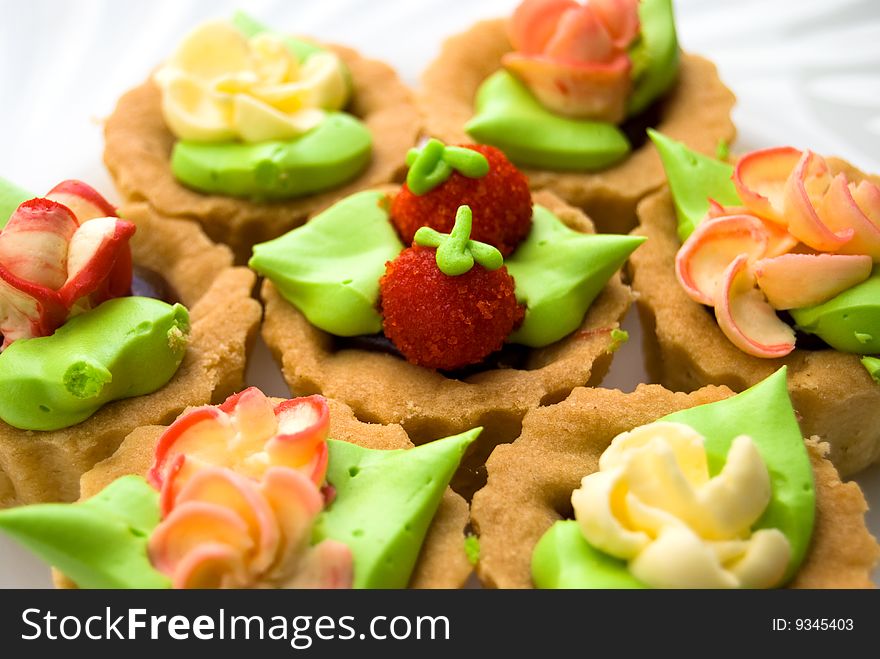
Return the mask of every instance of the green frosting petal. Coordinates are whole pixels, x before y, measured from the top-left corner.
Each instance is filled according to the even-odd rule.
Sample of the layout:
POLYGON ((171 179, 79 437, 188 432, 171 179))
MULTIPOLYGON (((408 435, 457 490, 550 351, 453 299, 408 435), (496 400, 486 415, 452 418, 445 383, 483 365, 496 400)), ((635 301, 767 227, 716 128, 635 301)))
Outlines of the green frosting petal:
POLYGON ((0 229, 4 228, 11 216, 20 204, 35 197, 33 194, 4 178, 0 177, 0 229))
POLYGON ((272 280, 284 298, 299 309, 314 326, 338 336, 353 336, 381 332, 382 320, 376 308, 379 292, 379 281, 385 270, 386 262, 397 257, 404 247, 389 220, 384 192, 366 191, 345 198, 304 225, 275 240, 257 245, 249 264, 254 270, 272 280))
POLYGON ((611 123, 576 120, 555 115, 543 107, 526 86, 506 71, 500 70, 489 77, 481 84, 476 96, 475 115, 464 128, 475 141, 493 145, 503 150, 515 164, 553 170, 598 170, 606 168, 621 160, 630 150, 630 145, 623 132, 611 123))
POLYGON ((426 534, 445 490, 467 447, 478 437, 483 428, 476 428, 458 435, 434 441, 412 449, 390 451, 366 449, 351 443, 329 440, 330 457, 327 479, 336 489, 336 497, 328 509, 319 517, 314 534, 315 542, 330 538, 346 544, 354 554, 354 588, 406 588, 426 534))
MULTIPOLYGON (((778 528, 787 538, 791 547, 791 557, 784 581, 788 581, 797 571, 809 548, 815 517, 815 493, 812 470, 805 444, 788 395, 785 366, 773 375, 739 395, 717 402, 680 411, 660 419, 689 425, 705 436, 710 475, 716 475, 722 468, 733 439, 743 433, 751 437, 767 466, 770 475, 772 491, 771 500, 763 515, 753 528, 778 528)), ((579 588, 623 587, 627 574, 634 587, 639 585, 630 575, 625 563, 611 557, 595 556, 601 553, 590 547, 585 539, 575 543, 571 530, 556 528, 576 522, 558 522, 540 541, 533 556, 533 577, 538 587, 579 588)))
POLYGON ((880 359, 873 357, 868 356, 860 358, 861 363, 875 382, 880 384, 880 359))
POLYGON ((630 55, 633 65, 634 89, 628 101, 628 112, 630 116, 637 114, 645 109, 674 83, 678 73, 680 53, 677 38, 673 9, 671 0, 643 0, 639 3, 640 37, 631 48, 630 55))
POLYGON ((682 143, 671 139, 656 131, 649 129, 648 133, 658 151, 665 170, 677 213, 679 238, 684 242, 705 217, 710 207, 709 202, 710 198, 723 205, 741 205, 742 203, 732 182, 733 166, 691 150, 682 143))
POLYGON ((645 239, 637 236, 583 234, 568 228, 546 208, 536 204, 533 215, 533 226, 528 237, 506 261, 507 270, 515 279, 517 300, 527 306, 523 325, 508 338, 509 342, 535 347, 546 346, 564 337, 579 327, 586 311, 610 278, 624 263, 629 256, 645 239))
POLYGON ((532 558, 532 576, 535 587, 541 589, 634 589, 646 587, 631 575, 626 563, 595 548, 587 542, 582 533, 578 522, 574 520, 563 520, 555 523, 540 539, 534 550, 532 558))
POLYGON ((229 142, 203 143, 183 140, 176 143, 172 154, 171 165, 175 177, 185 185, 204 192, 258 199, 285 199, 307 195, 336 187, 360 174, 370 161, 372 142, 371 132, 356 117, 340 112, 330 112, 322 123, 295 140, 252 143, 229 142))
POLYGON ((62 572, 81 588, 111 588, 158 589, 171 587, 169 580, 151 566, 147 553, 147 539, 159 521, 158 493, 140 476, 126 476, 115 481, 93 498, 79 504, 39 504, 0 511, 0 529, 62 572))
POLYGON ((0 355, 0 419, 17 428, 27 430, 54 430, 74 425, 86 419, 109 401, 152 393, 166 384, 176 372, 186 351, 189 329, 189 314, 179 303, 173 306, 158 300, 139 297, 125 297, 107 301, 94 310, 74 317, 50 336, 16 341, 0 355))
POLYGON ((806 308, 790 310, 799 330, 817 335, 833 348, 839 351, 860 354, 880 354, 880 266, 875 266, 870 277, 866 280, 821 304, 806 308))

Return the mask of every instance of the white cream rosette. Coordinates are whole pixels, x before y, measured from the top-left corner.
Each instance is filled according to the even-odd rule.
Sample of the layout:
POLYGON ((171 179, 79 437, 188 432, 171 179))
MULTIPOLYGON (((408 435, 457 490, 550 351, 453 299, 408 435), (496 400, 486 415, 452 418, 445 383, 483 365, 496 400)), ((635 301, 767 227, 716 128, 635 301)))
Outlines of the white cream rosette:
POLYGON ((633 575, 648 586, 659 588, 766 588, 780 584, 791 554, 788 539, 777 529, 750 530, 766 509, 771 497, 771 484, 767 467, 750 437, 743 435, 734 439, 722 471, 710 478, 703 436, 685 424, 658 421, 618 435, 600 458, 598 471, 583 478, 580 488, 572 492, 573 511, 585 538, 597 549, 628 562, 633 575))

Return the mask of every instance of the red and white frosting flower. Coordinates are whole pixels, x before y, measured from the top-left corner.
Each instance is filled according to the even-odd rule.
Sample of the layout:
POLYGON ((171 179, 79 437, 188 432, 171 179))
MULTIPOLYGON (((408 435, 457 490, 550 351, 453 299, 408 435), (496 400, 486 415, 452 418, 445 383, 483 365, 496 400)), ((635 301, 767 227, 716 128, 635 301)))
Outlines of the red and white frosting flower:
POLYGON ((0 331, 3 337, 3 350, 16 340, 50 335, 71 316, 91 309, 109 299, 131 293, 132 264, 129 240, 136 230, 134 225, 118 218, 115 208, 93 189, 84 183, 70 180, 60 183, 45 197, 26 201, 17 208, 0 234, 0 331))
POLYGON ((711 200, 709 213, 678 251, 675 265, 677 278, 691 299, 714 307, 719 326, 732 343, 748 354, 769 358, 786 356, 795 348, 795 332, 776 315, 775 311, 802 308, 824 302, 869 278, 874 263, 880 262, 880 187, 868 180, 849 181, 843 173, 832 176, 826 160, 814 153, 785 146, 752 152, 739 159, 732 178, 744 207, 723 207, 711 200))
POLYGON ((171 425, 160 439, 148 480, 160 490, 161 522, 149 539, 149 554, 155 567, 170 577, 175 588, 262 587, 285 588, 350 588, 353 581, 353 558, 348 546, 328 539, 311 546, 312 527, 325 502, 320 489, 327 469, 329 412, 326 400, 318 395, 275 403, 254 387, 228 398, 221 406, 195 408, 171 425))
POLYGON ((589 119, 619 123, 625 116, 626 102, 632 87, 631 72, 632 64, 627 50, 639 34, 638 0, 591 0, 585 5, 572 0, 526 0, 517 7, 509 22, 508 33, 514 51, 505 55, 502 61, 505 68, 527 85, 541 103, 553 112, 578 119, 589 119))

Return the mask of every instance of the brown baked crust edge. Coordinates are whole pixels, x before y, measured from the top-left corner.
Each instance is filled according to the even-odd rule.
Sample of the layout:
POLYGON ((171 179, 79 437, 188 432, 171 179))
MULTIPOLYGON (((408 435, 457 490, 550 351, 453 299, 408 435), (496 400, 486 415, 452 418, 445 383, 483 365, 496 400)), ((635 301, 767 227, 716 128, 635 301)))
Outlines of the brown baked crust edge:
MULTIPOLYGON (((476 570, 484 586, 502 588, 531 588, 532 584, 530 563, 535 544, 554 522, 571 514, 570 493, 579 486, 581 477, 598 469, 598 458, 616 435, 653 421, 669 413, 729 397, 731 391, 724 387, 708 387, 689 394, 671 392, 656 385, 641 385, 630 395, 614 390, 577 388, 564 403, 531 411, 524 420, 522 435, 511 445, 499 446, 488 461, 489 483, 474 496, 471 513, 473 526, 480 536, 480 559, 476 570)), ((826 446, 814 440, 806 442, 816 477, 817 513, 811 549, 790 588, 873 588, 870 572, 880 556, 880 548, 865 526, 864 515, 867 505, 860 489, 853 483, 842 483, 832 464, 824 458, 826 446)))
MULTIPOLYGON (((638 209, 641 224, 634 233, 649 238, 630 260, 632 284, 639 297, 637 303, 642 322, 648 368, 653 380, 675 391, 692 391, 709 384, 725 385, 736 391, 741 391, 763 380, 784 364, 788 366, 789 390, 805 436, 816 436, 830 445, 830 459, 845 478, 880 460, 880 388, 860 364, 858 356, 830 350, 812 351, 797 349, 784 359, 762 359, 745 354, 728 341, 710 311, 689 298, 677 281, 674 272, 674 259, 680 244, 676 231, 677 222, 669 190, 664 189, 642 202, 638 209)), ((834 170, 862 175, 841 161, 829 160, 834 170)))
MULTIPOLYGON (((416 445, 482 425, 485 429, 466 455, 452 486, 466 498, 485 482, 484 462, 496 444, 513 441, 519 433, 521 420, 528 408, 563 400, 575 386, 599 384, 611 364, 612 330, 618 327, 633 300, 631 292, 616 273, 588 310, 580 329, 549 347, 532 351, 529 370, 497 369, 462 380, 453 380, 390 355, 360 350, 333 351, 333 337, 311 325, 295 307, 284 300, 269 280, 263 283, 262 296, 266 307, 262 336, 282 367, 284 376, 294 395, 321 394, 348 404, 360 420, 372 423, 400 423, 416 445)), ((592 222, 582 213, 546 191, 534 194, 534 201, 547 207, 569 225, 584 232, 593 233, 592 222)))
POLYGON ((260 304, 251 297, 255 276, 248 269, 231 267, 232 256, 228 248, 210 243, 196 223, 161 217, 143 204, 124 208, 121 213, 139 227, 131 243, 135 262, 162 273, 189 309, 192 325, 190 345, 178 372, 164 387, 154 393, 108 404, 87 420, 72 427, 50 432, 22 431, 0 422, 0 507, 48 501, 72 501, 79 497, 79 477, 97 462, 111 455, 127 435, 139 426, 171 422, 185 407, 221 400, 242 386, 247 355, 255 337, 261 314, 260 304))
MULTIPOLYGON (((472 141, 462 128, 473 115, 473 100, 482 81, 501 67, 501 57, 511 49, 506 33, 504 18, 475 23, 470 29, 445 40, 440 54, 425 70, 417 98, 423 115, 427 135, 452 143, 472 141)), ((601 232, 618 233, 629 231, 636 223, 635 209, 639 200, 665 183, 665 175, 658 154, 648 140, 620 163, 600 172, 588 173, 524 170, 533 188, 550 190, 568 202, 585 210, 595 222, 601 232)), ((698 56, 683 53, 677 83, 666 96, 658 130, 671 138, 685 142, 689 147, 703 153, 713 154, 721 140, 731 143, 737 133, 729 115, 736 97, 721 81, 714 64, 698 56)))
POLYGON ((196 220, 212 240, 230 245, 238 263, 243 263, 249 258, 253 244, 274 238, 303 223, 307 217, 341 198, 368 187, 401 179, 406 153, 417 140, 421 125, 421 120, 410 91, 392 68, 381 62, 365 58, 352 49, 334 45, 329 47, 340 56, 349 68, 353 85, 352 100, 348 110, 363 120, 373 136, 373 151, 370 165, 358 178, 336 189, 297 199, 274 202, 258 202, 226 196, 206 194, 186 188, 175 179, 170 169, 170 155, 176 139, 169 131, 162 117, 160 91, 151 79, 123 95, 105 125, 104 161, 122 196, 129 201, 146 201, 162 214, 196 220))
MULTIPOLYGON (((410 583, 411 588, 461 588, 473 570, 464 551, 464 530, 468 520, 468 507, 464 500, 447 488, 424 543, 410 583)), ((114 455, 100 463, 82 477, 82 497, 87 498, 96 494, 115 479, 128 474, 146 474, 153 461, 155 446, 165 428, 160 426, 141 427, 126 438, 114 455)), ((356 419, 349 407, 330 399, 331 419, 330 435, 336 439, 352 442, 371 449, 391 450, 409 448, 413 446, 403 429, 398 425, 365 424, 356 419)), ((57 587, 74 587, 71 582, 55 571, 54 575, 57 587)))

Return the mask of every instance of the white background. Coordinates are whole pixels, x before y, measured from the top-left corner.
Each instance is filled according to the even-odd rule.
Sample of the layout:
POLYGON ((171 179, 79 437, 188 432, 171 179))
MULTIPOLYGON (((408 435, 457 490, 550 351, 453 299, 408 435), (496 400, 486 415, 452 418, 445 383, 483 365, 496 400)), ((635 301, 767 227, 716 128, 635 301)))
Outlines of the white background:
MULTIPOLYGON (((82 178, 115 200, 110 180, 102 166, 101 124, 123 91, 141 82, 192 26, 207 18, 224 17, 240 7, 279 30, 347 44, 395 66, 407 83, 417 84, 420 71, 436 56, 442 37, 464 29, 477 19, 509 14, 517 0, 165 0, 113 2, 106 0, 0 0, 0 174, 40 194, 65 178, 82 178)), ((740 101, 733 115, 739 129, 738 151, 784 143, 846 158, 863 169, 880 173, 880 0, 676 0, 679 34, 683 48, 712 58, 740 101)), ((0 536, 0 587, 42 587, 51 585, 44 565, 0 536)), ((632 314, 625 325, 634 338, 619 352, 605 386, 630 390, 644 380, 636 318, 632 314)), ((264 346, 259 345, 249 368, 249 383, 262 386, 269 394, 289 395, 264 346)), ((875 467, 857 479, 877 509, 868 514, 873 534, 880 534, 880 468, 875 467)))

